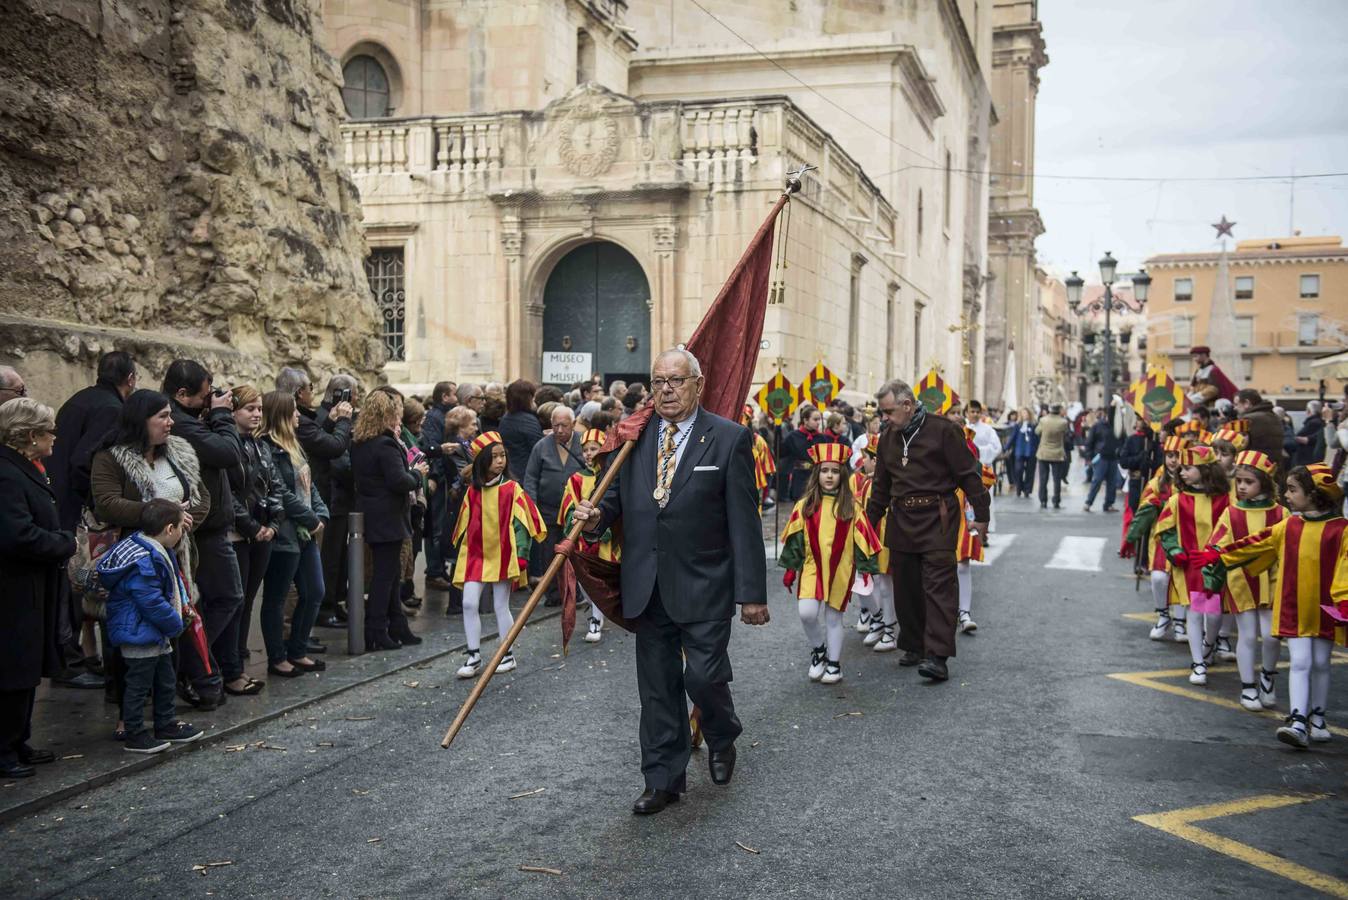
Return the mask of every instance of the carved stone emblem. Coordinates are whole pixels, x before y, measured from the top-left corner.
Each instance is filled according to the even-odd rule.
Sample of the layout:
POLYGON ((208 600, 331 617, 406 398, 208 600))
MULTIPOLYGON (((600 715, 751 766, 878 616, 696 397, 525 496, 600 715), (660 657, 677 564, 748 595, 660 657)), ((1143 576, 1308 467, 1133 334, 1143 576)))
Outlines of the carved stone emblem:
POLYGON ((616 159, 619 148, 619 130, 616 120, 597 104, 581 103, 569 110, 560 124, 558 135, 559 154, 565 168, 573 174, 582 177, 594 177, 607 171, 616 159))

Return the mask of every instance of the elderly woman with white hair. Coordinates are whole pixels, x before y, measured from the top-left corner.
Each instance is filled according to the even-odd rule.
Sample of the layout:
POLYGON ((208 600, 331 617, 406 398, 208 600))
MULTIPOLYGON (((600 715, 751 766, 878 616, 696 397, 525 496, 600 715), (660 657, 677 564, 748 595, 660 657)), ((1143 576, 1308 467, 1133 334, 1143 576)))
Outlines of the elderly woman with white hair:
POLYGON ((16 778, 34 775, 33 763, 52 763, 54 754, 29 746, 35 691, 42 678, 58 674, 61 659, 57 628, 57 615, 65 563, 76 551, 73 533, 60 530, 56 500, 42 461, 51 455, 55 439, 55 414, 51 408, 24 396, 0 404, 0 597, 5 598, 0 617, 0 778, 16 778))
MULTIPOLYGON (((538 547, 536 561, 545 567, 552 556, 556 543, 563 537, 563 528, 557 524, 558 513, 567 484, 573 474, 585 468, 580 437, 575 428, 575 416, 569 408, 559 403, 551 412, 551 431, 543 436, 533 447, 526 468, 523 484, 525 491, 534 502, 548 526, 547 540, 538 547)), ((552 606, 560 604, 560 596, 556 587, 551 587, 545 604, 552 606)))

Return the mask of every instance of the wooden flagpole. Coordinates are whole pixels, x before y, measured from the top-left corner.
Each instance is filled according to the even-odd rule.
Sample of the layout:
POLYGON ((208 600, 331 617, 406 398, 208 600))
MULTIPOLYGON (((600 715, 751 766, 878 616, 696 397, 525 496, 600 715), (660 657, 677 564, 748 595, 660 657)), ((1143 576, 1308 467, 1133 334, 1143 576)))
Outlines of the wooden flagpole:
MULTIPOLYGON (((498 648, 477 681, 446 733, 441 743, 442 748, 448 749, 497 670, 504 657, 510 650, 531 615, 564 564, 563 554, 555 554, 508 633, 501 639, 498 648)), ((633 439, 626 442, 619 448, 589 499, 593 501, 603 497, 634 448, 637 440, 633 439)), ((583 531, 586 523, 576 521, 566 536, 567 540, 574 542, 583 531)))

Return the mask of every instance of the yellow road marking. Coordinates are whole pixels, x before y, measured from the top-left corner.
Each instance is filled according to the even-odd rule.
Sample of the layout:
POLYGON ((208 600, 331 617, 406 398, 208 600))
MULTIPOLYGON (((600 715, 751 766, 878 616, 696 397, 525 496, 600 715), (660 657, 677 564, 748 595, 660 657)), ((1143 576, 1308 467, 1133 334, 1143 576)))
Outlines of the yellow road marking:
MULTIPOLYGON (((1256 715, 1282 722, 1284 714, 1276 710, 1248 711, 1235 700, 1193 687, 1168 684, 1157 679, 1164 678, 1186 677, 1191 673, 1188 668, 1126 673, 1109 673, 1107 677, 1181 697, 1205 702, 1225 708, 1239 711, 1248 715, 1256 715)), ((1348 738, 1348 729, 1339 726, 1329 725, 1331 733, 1348 738)), ((1331 661, 1348 663, 1348 659, 1331 661)))
POLYGON ((1262 795, 1232 802, 1200 806, 1163 813, 1134 816, 1133 820, 1334 897, 1348 898, 1348 882, 1324 874, 1281 857, 1197 827, 1194 823, 1219 818, 1281 808, 1324 799, 1326 795, 1262 795))

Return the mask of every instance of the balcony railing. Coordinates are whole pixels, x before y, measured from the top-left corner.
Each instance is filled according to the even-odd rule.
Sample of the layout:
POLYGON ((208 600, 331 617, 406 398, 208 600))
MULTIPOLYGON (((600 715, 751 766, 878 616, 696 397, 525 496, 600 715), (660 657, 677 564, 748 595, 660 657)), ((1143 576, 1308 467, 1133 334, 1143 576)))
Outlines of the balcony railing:
POLYGON ((353 122, 342 125, 345 160, 367 199, 383 192, 407 193, 407 179, 424 182, 425 189, 436 193, 535 191, 548 173, 597 185, 694 185, 722 191, 777 186, 806 160, 819 167, 805 176, 801 199, 829 208, 853 229, 875 241, 896 242, 897 213, 855 160, 786 97, 763 97, 721 101, 627 103, 602 94, 599 108, 617 110, 584 120, 585 133, 578 135, 564 109, 468 116, 438 116, 353 122))

